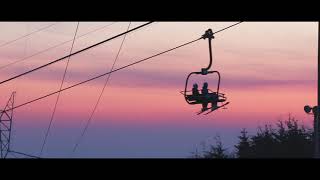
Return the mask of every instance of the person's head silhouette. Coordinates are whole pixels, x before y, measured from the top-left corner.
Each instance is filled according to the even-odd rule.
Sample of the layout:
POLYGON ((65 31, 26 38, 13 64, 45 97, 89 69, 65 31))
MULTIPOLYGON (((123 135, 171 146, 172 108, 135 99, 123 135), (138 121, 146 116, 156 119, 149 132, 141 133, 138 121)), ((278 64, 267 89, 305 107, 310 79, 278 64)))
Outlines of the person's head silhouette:
POLYGON ((198 84, 194 83, 196 84, 193 84, 193 88, 197 89, 198 88, 198 84))
POLYGON ((206 81, 203 85, 203 88, 206 89, 208 88, 208 83, 206 81))

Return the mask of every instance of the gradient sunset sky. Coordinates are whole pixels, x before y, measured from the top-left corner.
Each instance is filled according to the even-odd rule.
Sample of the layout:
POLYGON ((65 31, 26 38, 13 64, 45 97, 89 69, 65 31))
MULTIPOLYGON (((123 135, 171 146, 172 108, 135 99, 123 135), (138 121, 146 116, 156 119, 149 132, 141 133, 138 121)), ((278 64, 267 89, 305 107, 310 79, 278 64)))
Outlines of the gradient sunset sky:
MULTIPOLYGON (((207 116, 199 116, 195 114, 201 106, 191 106, 186 103, 183 96, 179 92, 183 90, 186 76, 191 72, 207 66, 209 60, 207 40, 202 40, 158 57, 112 74, 110 81, 87 132, 76 153, 72 155, 72 149, 84 126, 103 86, 105 77, 63 92, 61 96, 43 157, 187 157, 205 140, 219 134, 225 146, 231 151, 242 128, 247 128, 250 135, 256 131, 257 126, 267 123, 275 123, 280 119, 286 119, 289 113, 308 127, 312 125, 312 117, 305 114, 302 107, 307 104, 315 105, 317 101, 317 22, 245 22, 216 35, 213 41, 213 68, 221 73, 221 92, 225 93, 230 103, 227 109, 221 109, 207 116)), ((4 46, 0 47, 0 81, 54 60, 68 54, 70 49, 77 22, 0 22, 0 45, 21 36, 54 23, 50 28, 4 46), (70 41, 63 45, 10 66, 6 65, 66 41, 70 41)), ((128 34, 115 68, 125 65, 200 37, 209 28, 216 31, 237 22, 157 22, 128 34)), ((12 149, 35 155, 39 154, 44 136, 56 99, 56 95, 47 98, 14 110, 12 149)), ((1 107, 5 105, 13 90, 17 92, 15 106, 59 89, 66 61, 62 61, 48 67, 1 85, 0 90, 1 107)), ((122 39, 121 37, 82 53, 71 57, 64 88, 92 77, 109 71, 119 48, 122 39)), ((80 22, 79 29, 73 52, 125 31, 130 22, 80 22), (88 32, 112 23, 112 25, 84 36, 88 32)), ((216 89, 216 78, 208 76, 191 80, 200 84, 207 80, 211 89, 216 89)), ((131 22, 131 29, 146 22, 131 22)))

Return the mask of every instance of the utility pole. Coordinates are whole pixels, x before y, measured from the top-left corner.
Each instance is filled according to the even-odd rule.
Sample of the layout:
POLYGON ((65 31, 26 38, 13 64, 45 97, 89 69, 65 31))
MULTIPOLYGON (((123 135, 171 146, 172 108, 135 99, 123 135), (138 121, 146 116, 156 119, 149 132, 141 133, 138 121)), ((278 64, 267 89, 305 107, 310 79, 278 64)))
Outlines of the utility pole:
MULTIPOLYGON (((318 89, 317 98, 318 96, 317 106, 316 106, 312 109, 314 117, 314 121, 315 129, 314 127, 315 133, 315 158, 320 158, 320 146, 319 148, 320 142, 320 138, 319 133, 320 135, 319 116, 319 107, 320 109, 319 102, 320 93, 319 84, 319 72, 318 73, 318 89)), ((320 64, 320 57, 319 53, 320 49, 319 43, 320 45, 320 21, 318 21, 318 72, 319 70, 320 64)))
POLYGON ((315 158, 320 158, 320 150, 319 143, 320 145, 319 139, 320 141, 319 136, 319 109, 318 107, 320 106, 315 106, 314 109, 315 109, 314 112, 315 129, 315 158))
MULTIPOLYGON (((314 117, 314 158, 320 158, 320 133, 319 112, 320 114, 319 108, 320 110, 319 101, 320 93, 319 84, 320 76, 319 72, 318 73, 318 87, 317 98, 318 96, 317 106, 311 107, 307 105, 304 107, 304 111, 308 114, 312 114, 314 117)), ((319 53, 320 49, 320 21, 318 21, 318 71, 319 71, 320 67, 320 57, 319 53)))
POLYGON ((6 158, 8 154, 10 151, 10 146, 11 132, 12 126, 13 112, 12 107, 13 109, 14 105, 15 92, 13 92, 5 107, 0 113, 0 152, 1 158, 6 158))

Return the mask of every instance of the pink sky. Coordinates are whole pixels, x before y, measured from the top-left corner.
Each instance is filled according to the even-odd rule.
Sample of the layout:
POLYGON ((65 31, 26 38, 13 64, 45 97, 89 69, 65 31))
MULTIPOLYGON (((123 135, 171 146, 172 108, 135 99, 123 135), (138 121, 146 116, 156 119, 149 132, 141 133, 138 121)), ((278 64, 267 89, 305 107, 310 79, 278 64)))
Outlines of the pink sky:
MULTIPOLYGON (((220 71, 222 76, 221 89, 228 97, 230 104, 226 110, 221 110, 208 116, 195 116, 200 107, 187 105, 179 91, 183 90, 186 76, 192 71, 198 71, 208 63, 208 52, 207 41, 201 41, 113 74, 91 125, 92 129, 112 126, 127 127, 126 131, 130 131, 130 126, 138 126, 155 127, 159 129, 157 136, 165 147, 163 151, 170 151, 170 145, 165 144, 166 135, 161 133, 161 128, 175 127, 177 131, 190 131, 187 136, 199 138, 188 141, 190 145, 185 150, 191 152, 194 144, 207 137, 220 133, 227 143, 235 141, 230 139, 230 129, 234 129, 235 135, 244 127, 254 128, 265 123, 275 122, 280 118, 285 119, 289 113, 311 126, 312 118, 302 111, 305 104, 315 105, 317 100, 317 24, 313 22, 246 22, 215 35, 213 42, 213 69, 220 71), (212 131, 200 132, 211 127, 212 131)), ((236 22, 158 22, 128 35, 116 66, 119 67, 197 38, 203 34, 206 29, 211 28, 216 31, 236 22)), ((78 127, 74 137, 78 136, 84 122, 88 117, 93 105, 96 100, 104 82, 103 78, 62 93, 55 119, 55 127, 78 127)), ((0 90, 1 94, 0 98, 3 106, 13 90, 17 91, 16 105, 48 93, 58 89, 66 61, 63 61, 44 69, 1 85, 0 90)), ((0 66, 10 63, 59 43, 72 39, 76 24, 75 22, 60 22, 53 27, 11 44, 0 48, 0 66)), ((100 74, 109 71, 121 41, 121 37, 91 50, 72 57, 64 87, 100 74)), ((49 120, 56 96, 48 98, 15 110, 15 120, 20 129, 26 126, 38 127, 38 134, 42 137, 49 120)), ((60 47, 0 70, 0 79, 2 80, 68 54, 71 42, 60 47)), ((50 24, 54 22, 1 22, 0 44, 50 24)), ((119 22, 107 28, 76 40, 74 50, 77 50, 117 34, 126 29, 128 22, 119 22)), ((112 22, 80 22, 79 35, 112 22)), ((212 87, 216 80, 210 76, 200 80, 200 84, 206 79, 212 87)), ((131 27, 138 26, 144 22, 133 22, 131 27)), ((37 148, 31 148, 30 152, 38 152, 37 148)), ((102 134, 98 135, 107 138, 110 134, 102 134)), ((189 138, 177 139, 177 143, 189 138)), ((149 151, 146 143, 144 152, 149 151)), ((133 155, 128 151, 127 156, 133 155)))

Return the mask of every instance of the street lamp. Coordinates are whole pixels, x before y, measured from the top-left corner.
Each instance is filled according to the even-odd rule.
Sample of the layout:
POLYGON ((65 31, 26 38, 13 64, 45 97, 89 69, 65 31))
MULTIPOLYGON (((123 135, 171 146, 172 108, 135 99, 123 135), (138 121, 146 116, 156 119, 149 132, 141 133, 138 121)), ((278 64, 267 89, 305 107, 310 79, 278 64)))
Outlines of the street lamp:
POLYGON ((314 146, 314 157, 316 158, 320 158, 319 145, 319 127, 318 110, 318 106, 310 107, 309 105, 305 105, 307 106, 304 106, 304 111, 308 114, 312 114, 314 117, 314 143, 315 141, 314 146))

